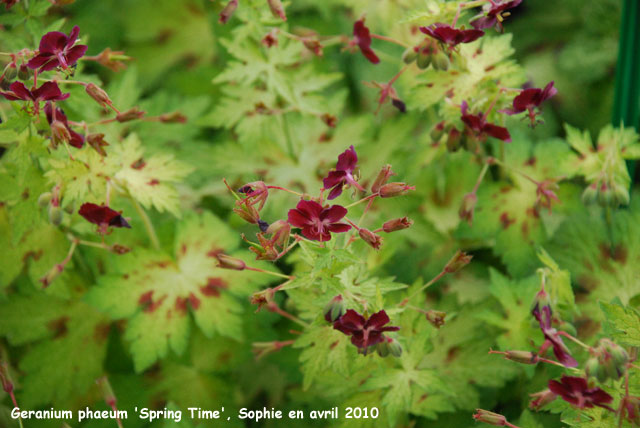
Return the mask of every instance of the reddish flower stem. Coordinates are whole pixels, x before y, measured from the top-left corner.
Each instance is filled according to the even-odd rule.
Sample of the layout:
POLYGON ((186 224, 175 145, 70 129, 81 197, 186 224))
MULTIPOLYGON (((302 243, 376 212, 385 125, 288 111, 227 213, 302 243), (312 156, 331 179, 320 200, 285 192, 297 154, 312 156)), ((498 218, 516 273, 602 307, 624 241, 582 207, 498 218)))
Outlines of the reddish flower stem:
POLYGON ((274 302, 270 302, 267 306, 267 309, 272 312, 276 313, 300 325, 304 327, 308 327, 309 325, 305 322, 291 314, 283 310, 274 302))
POLYGON ((285 191, 289 193, 293 194, 299 197, 303 197, 304 195, 301 193, 296 192, 292 190, 283 187, 277 186, 272 186, 268 185, 267 188, 270 189, 275 189, 285 191))
POLYGON ((389 42, 406 48, 410 46, 409 45, 396 39, 386 36, 371 33, 370 36, 373 38, 389 42))
POLYGON ((243 269, 263 273, 278 277, 285 278, 290 280, 295 279, 295 276, 291 276, 275 272, 253 267, 247 266, 243 269))
POLYGON ((409 301, 419 293, 426 289, 427 288, 432 285, 443 277, 448 273, 444 268, 442 271, 419 289, 417 290, 408 297, 403 300, 398 306, 402 307, 406 306, 409 301))
POLYGON ((343 207, 348 209, 359 204, 379 196, 379 193, 375 193, 373 194, 368 196, 355 202, 345 206, 346 207, 343 207))

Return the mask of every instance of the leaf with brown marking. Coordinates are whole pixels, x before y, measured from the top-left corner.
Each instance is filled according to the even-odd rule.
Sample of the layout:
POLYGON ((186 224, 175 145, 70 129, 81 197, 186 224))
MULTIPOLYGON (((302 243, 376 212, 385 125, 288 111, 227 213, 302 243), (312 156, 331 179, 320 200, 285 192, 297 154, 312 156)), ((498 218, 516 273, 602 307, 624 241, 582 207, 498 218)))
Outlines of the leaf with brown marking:
POLYGON ((231 253, 238 246, 239 238, 220 220, 210 213, 189 216, 179 225, 172 254, 146 250, 135 250, 128 254, 115 258, 113 271, 99 280, 98 286, 90 290, 87 297, 89 302, 108 313, 113 319, 128 319, 125 336, 130 343, 136 370, 140 372, 168 354, 169 348, 179 355, 186 349, 192 317, 199 328, 209 337, 218 334, 240 340, 242 336, 242 307, 237 297, 245 297, 259 285, 271 279, 265 275, 247 271, 233 271, 219 268, 217 260, 214 255, 220 252, 231 253))

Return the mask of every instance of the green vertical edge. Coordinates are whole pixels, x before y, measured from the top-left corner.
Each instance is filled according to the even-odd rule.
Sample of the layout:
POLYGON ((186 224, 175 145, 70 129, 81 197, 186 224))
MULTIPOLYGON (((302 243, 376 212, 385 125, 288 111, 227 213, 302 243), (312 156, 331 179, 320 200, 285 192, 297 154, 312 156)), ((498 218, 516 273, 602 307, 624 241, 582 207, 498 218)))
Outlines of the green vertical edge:
MULTIPOLYGON (((632 126, 638 130, 640 123, 640 0, 623 0, 618 58, 616 73, 615 94, 612 118, 613 126, 619 126, 622 122, 626 126, 632 126)), ((635 167, 635 162, 628 160, 627 165, 630 176, 634 177, 635 167)))

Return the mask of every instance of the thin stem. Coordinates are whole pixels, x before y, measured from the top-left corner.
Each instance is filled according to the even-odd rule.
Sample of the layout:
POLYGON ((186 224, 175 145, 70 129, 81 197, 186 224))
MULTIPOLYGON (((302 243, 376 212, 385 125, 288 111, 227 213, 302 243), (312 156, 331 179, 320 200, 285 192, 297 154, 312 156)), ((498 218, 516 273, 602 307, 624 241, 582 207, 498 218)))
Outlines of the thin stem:
POLYGON ((129 195, 131 201, 142 220, 150 240, 155 250, 160 250, 160 244, 156 233, 152 223, 150 219, 147 214, 135 198, 131 195, 129 195))
POLYGON ((439 280, 443 277, 448 273, 444 268, 440 273, 433 278, 427 283, 423 285, 420 289, 417 290, 408 297, 403 300, 400 304, 400 307, 404 307, 411 299, 439 280))
POLYGON ((267 188, 270 189, 275 189, 285 191, 289 193, 293 194, 297 196, 301 197, 305 196, 301 193, 299 193, 289 189, 282 187, 278 186, 274 186, 268 185, 267 188))
POLYGON ((291 137, 287 119, 285 115, 281 115, 279 116, 281 119, 282 123, 283 131, 285 135, 286 142, 289 155, 292 159, 297 160, 294 150, 293 146, 293 142, 291 137))
POLYGON ((571 340, 587 350, 591 350, 591 347, 587 345, 578 339, 568 333, 564 331, 558 331, 558 335, 563 336, 570 340, 571 340))
POLYGON ((248 270, 263 273, 282 278, 288 279, 290 280, 295 279, 295 276, 291 276, 275 272, 253 267, 247 266, 246 265, 245 270, 248 270))
POLYGON ((309 327, 309 324, 303 321, 297 317, 281 309, 278 305, 273 302, 272 302, 268 305, 268 309, 272 312, 276 313, 304 327, 309 327))
POLYGON ((489 168, 489 163, 485 163, 477 180, 472 191, 473 195, 474 194, 476 193, 486 174, 489 168))
POLYGON ((379 196, 379 193, 375 193, 373 194, 368 196, 355 202, 345 206, 344 208, 348 209, 359 204, 379 196))
POLYGON ((385 41, 404 47, 409 47, 409 44, 406 43, 390 37, 376 34, 370 34, 371 37, 377 39, 385 41))

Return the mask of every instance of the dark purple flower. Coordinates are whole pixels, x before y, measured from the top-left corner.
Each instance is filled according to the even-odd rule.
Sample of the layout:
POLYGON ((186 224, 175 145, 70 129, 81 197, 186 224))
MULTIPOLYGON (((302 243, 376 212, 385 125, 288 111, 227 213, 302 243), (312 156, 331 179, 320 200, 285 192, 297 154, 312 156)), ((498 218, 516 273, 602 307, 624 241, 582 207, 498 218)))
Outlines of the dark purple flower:
POLYGON ((554 86, 554 82, 550 81, 543 89, 537 88, 531 88, 522 90, 519 95, 514 98, 513 103, 513 107, 510 109, 501 110, 501 112, 510 115, 518 114, 528 110, 528 112, 532 127, 535 123, 535 118, 538 113, 536 113, 535 109, 540 107, 543 102, 557 94, 557 90, 554 86))
POLYGON ((455 28, 450 25, 441 23, 437 23, 426 27, 420 27, 420 31, 441 42, 451 47, 451 48, 461 43, 469 43, 474 41, 484 35, 483 31, 475 29, 464 30, 455 28))
POLYGON ((383 333, 390 331, 398 331, 399 327, 392 326, 383 327, 391 321, 386 313, 383 309, 372 315, 367 319, 354 310, 350 309, 333 324, 333 328, 351 337, 351 342, 360 349, 364 349, 382 342, 384 338, 383 333))
MULTIPOLYGON (((480 30, 496 26, 498 30, 502 30, 503 12, 509 9, 514 8, 520 4, 523 0, 492 0, 490 3, 490 8, 485 13, 485 15, 470 22, 470 23, 475 29, 480 30)), ((508 14, 503 15, 507 16, 508 14)))
POLYGON ((84 203, 80 208, 78 213, 88 221, 101 227, 105 228, 110 226, 115 227, 123 227, 130 228, 130 226, 126 220, 122 217, 121 213, 112 209, 107 206, 90 203, 84 203))
POLYGON ((353 176, 353 172, 357 165, 358 158, 355 150, 353 146, 346 150, 346 151, 339 155, 335 170, 329 172, 326 178, 323 179, 323 185, 325 190, 331 189, 327 199, 330 200, 334 199, 339 196, 342 192, 344 185, 352 185, 363 192, 362 186, 358 184, 353 176))
POLYGON ((47 102, 44 108, 44 110, 47 120, 50 126, 55 121, 61 122, 67 130, 70 137, 69 144, 77 148, 82 148, 85 141, 84 136, 76 132, 70 128, 68 124, 68 120, 62 109, 58 107, 54 110, 51 102, 47 102))
POLYGON ((597 406, 612 410, 607 404, 613 400, 612 396, 607 393, 599 387, 589 387, 586 379, 579 377, 575 377, 563 375, 560 381, 554 380, 549 380, 548 385, 549 389, 554 393, 560 396, 566 401, 575 406, 581 409, 597 406))
POLYGON ((333 205, 330 207, 324 208, 318 203, 314 201, 300 200, 296 208, 288 211, 288 221, 291 225, 302 229, 302 233, 306 238, 323 242, 331 240, 331 232, 338 233, 346 232, 351 229, 350 225, 339 222, 347 213, 347 209, 338 205, 333 205))
POLYGON ((32 69, 41 69, 41 71, 46 71, 51 70, 59 66, 64 69, 71 67, 85 54, 88 47, 85 45, 78 45, 74 46, 79 34, 79 26, 74 26, 69 35, 57 31, 46 33, 41 39, 39 47, 38 54, 29 61, 27 65, 32 69))
POLYGON ((59 101, 67 99, 70 95, 69 93, 63 94, 57 84, 57 83, 51 81, 43 83, 39 88, 32 87, 29 91, 22 82, 16 81, 9 86, 10 92, 4 92, 0 91, 0 94, 10 101, 22 100, 25 101, 32 101, 34 104, 34 111, 36 115, 39 111, 39 102, 44 101, 59 101))
POLYGON ((542 306, 542 311, 538 303, 531 312, 538 321, 545 338, 545 343, 542 347, 546 350, 545 346, 552 345, 554 354, 558 361, 566 367, 577 367, 578 365, 577 361, 571 356, 569 350, 566 346, 555 328, 552 327, 552 317, 551 308, 547 305, 542 306))
POLYGON ((18 0, 0 0, 0 3, 5 3, 6 10, 10 9, 12 6, 16 4, 18 0))
POLYGON ((362 53, 370 62, 377 65, 380 61, 376 54, 371 48, 372 38, 371 38, 369 29, 365 26, 364 21, 364 17, 354 23, 353 32, 355 45, 356 43, 360 49, 362 53))
POLYGON ((462 115, 461 119, 467 127, 477 138, 482 139, 486 138, 487 135, 501 140, 507 142, 511 142, 511 138, 509 132, 505 127, 501 127, 497 125, 486 122, 486 119, 481 112, 475 115, 468 113, 468 105, 466 101, 463 101, 461 108, 462 115))

